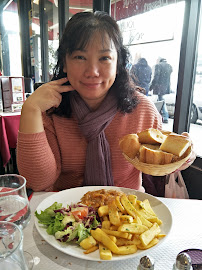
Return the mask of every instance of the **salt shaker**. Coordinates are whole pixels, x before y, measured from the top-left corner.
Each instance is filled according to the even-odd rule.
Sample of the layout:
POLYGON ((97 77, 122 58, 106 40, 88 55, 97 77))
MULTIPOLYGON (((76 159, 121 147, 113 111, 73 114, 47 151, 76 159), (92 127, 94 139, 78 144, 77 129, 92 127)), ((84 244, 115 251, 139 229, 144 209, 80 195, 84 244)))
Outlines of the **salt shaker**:
POLYGON ((190 256, 187 253, 183 252, 181 253, 179 253, 176 258, 176 262, 173 267, 173 270, 193 270, 190 256))
POLYGON ((137 269, 138 270, 154 270, 154 259, 150 256, 145 256, 141 258, 140 261, 139 265, 137 269))

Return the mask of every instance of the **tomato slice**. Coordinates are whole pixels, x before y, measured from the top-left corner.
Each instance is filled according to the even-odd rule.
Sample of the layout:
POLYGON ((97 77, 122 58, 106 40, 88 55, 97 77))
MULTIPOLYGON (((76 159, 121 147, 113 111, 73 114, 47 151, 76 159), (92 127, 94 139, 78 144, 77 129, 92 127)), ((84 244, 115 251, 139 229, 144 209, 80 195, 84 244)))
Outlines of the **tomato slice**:
POLYGON ((76 220, 82 219, 88 215, 88 207, 80 207, 78 208, 76 209, 78 210, 73 210, 72 213, 76 220))

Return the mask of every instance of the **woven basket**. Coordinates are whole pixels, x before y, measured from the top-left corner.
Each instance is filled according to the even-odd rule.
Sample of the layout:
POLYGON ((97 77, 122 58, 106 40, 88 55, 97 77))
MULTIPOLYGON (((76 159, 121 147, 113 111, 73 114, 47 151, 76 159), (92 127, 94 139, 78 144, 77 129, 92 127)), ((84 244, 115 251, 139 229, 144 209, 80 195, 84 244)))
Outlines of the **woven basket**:
POLYGON ((155 176, 161 176, 169 174, 180 168, 186 161, 190 158, 192 151, 191 147, 189 147, 186 152, 185 157, 184 157, 180 160, 175 162, 163 165, 149 164, 141 162, 140 162, 138 158, 136 157, 133 159, 129 158, 126 154, 123 153, 124 156, 135 168, 144 173, 147 174, 155 176))

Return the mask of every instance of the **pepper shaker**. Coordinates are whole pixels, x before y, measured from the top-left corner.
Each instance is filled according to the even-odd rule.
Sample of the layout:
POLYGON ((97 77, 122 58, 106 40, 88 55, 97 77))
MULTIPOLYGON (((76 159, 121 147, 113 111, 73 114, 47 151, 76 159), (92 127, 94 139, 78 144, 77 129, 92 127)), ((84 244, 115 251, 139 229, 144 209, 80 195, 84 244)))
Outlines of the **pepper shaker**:
POLYGON ((154 270, 154 259, 150 256, 145 256, 141 258, 140 261, 139 265, 137 269, 138 270, 154 270))
POLYGON ((176 262, 173 267, 173 270, 193 270, 190 256, 187 253, 183 252, 181 253, 179 253, 176 258, 176 262))

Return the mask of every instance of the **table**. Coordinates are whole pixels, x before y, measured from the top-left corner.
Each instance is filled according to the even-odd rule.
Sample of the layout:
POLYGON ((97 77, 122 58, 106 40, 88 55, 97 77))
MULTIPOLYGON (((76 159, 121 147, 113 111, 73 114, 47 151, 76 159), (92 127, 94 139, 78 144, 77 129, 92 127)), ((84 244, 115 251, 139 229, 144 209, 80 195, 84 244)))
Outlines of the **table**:
MULTIPOLYGON (((202 213, 201 215, 202 204, 202 200, 195 200, 175 199, 159 198, 171 211, 173 218, 173 225, 170 233, 167 239, 159 246, 149 252, 149 254, 155 259, 155 270, 169 270, 173 267, 177 254, 183 250, 190 248, 202 248, 202 213)), ((113 262, 107 261, 97 262, 78 259, 63 253, 57 250, 44 241, 42 237, 39 234, 34 224, 34 213, 39 203, 49 196, 55 193, 52 192, 35 192, 30 202, 32 216, 29 225, 24 230, 24 250, 32 254, 34 258, 35 264, 33 270, 62 270, 64 269, 79 270, 89 269, 94 270, 96 269, 101 270, 124 270, 136 270, 141 256, 126 260, 113 262)))
POLYGON ((15 112, 17 113, 0 113, 0 153, 3 167, 5 167, 8 163, 11 158, 11 153, 13 153, 12 157, 14 158, 14 165, 16 165, 15 160, 15 150, 17 142, 17 138, 19 127, 20 121, 20 117, 21 113, 19 112, 15 112), (11 151, 9 150, 12 149, 11 151))

